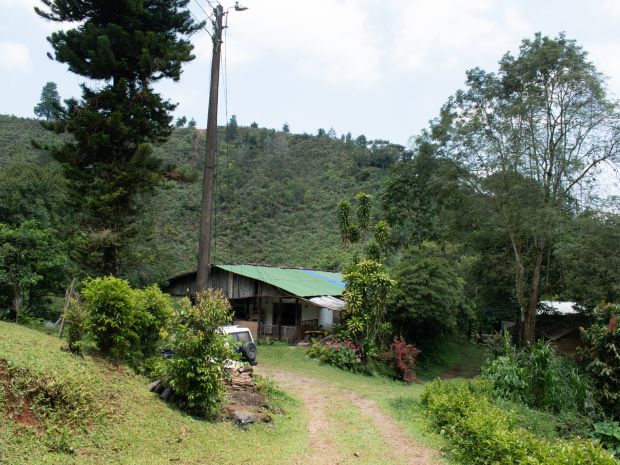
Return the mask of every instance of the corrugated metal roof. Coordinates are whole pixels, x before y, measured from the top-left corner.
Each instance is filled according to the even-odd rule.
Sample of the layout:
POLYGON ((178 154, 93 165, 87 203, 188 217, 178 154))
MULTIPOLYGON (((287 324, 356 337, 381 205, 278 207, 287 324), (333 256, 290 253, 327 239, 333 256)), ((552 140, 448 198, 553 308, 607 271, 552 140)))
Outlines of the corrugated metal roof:
POLYGON ((320 307, 327 308, 333 310, 339 311, 343 309, 345 305, 344 301, 338 298, 331 296, 320 296, 314 297, 309 299, 309 301, 316 305, 320 307))
POLYGON ((290 269, 261 266, 247 265, 214 265, 219 268, 244 276, 268 283, 300 297, 327 296, 341 296, 345 285, 342 279, 342 275, 338 273, 301 269, 290 269))

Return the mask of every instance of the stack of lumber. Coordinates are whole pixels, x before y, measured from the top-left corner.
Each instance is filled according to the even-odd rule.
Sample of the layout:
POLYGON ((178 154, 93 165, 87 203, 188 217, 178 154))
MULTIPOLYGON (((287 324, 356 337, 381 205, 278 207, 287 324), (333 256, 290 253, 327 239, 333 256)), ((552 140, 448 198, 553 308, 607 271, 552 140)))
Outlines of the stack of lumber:
POLYGON ((230 370, 230 377, 225 381, 228 386, 230 390, 243 391, 256 391, 256 384, 253 379, 253 368, 250 366, 242 366, 237 368, 230 370))

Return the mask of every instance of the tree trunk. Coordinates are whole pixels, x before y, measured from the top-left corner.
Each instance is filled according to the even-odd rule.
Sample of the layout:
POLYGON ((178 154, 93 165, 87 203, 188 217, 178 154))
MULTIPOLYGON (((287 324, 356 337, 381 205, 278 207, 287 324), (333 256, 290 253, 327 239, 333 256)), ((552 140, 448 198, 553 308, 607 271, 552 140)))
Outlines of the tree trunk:
POLYGON ((14 286, 13 289, 14 294, 13 299, 13 309, 15 321, 17 323, 19 322, 19 318, 21 314, 22 303, 23 301, 21 294, 17 286, 14 286))
POLYGON ((544 253, 544 241, 539 246, 537 251, 530 290, 530 298, 529 303, 525 317, 523 332, 523 338, 525 343, 533 343, 535 339, 536 311, 538 304, 540 290, 541 270, 544 253))
POLYGON ((511 232, 510 237, 513 248, 515 260, 515 291, 517 303, 519 307, 519 321, 517 321, 515 327, 518 332, 517 339, 520 345, 524 345, 524 327, 526 311, 525 286, 525 270, 522 259, 521 252, 521 245, 514 234, 511 232))

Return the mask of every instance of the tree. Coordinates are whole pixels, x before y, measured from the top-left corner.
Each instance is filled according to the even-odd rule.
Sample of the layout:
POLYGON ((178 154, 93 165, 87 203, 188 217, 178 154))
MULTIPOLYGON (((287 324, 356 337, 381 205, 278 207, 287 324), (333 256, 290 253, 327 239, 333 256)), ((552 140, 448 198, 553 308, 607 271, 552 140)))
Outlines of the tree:
POLYGON ((191 118, 188 123, 188 128, 196 128, 197 124, 194 118, 191 118))
POLYGON ((239 126, 238 124, 236 115, 232 115, 229 120, 227 126, 226 131, 227 129, 227 136, 230 141, 232 141, 236 140, 238 136, 239 126))
POLYGON ((594 310, 593 315, 595 321, 588 329, 581 329, 585 346, 581 354, 586 365, 586 370, 594 381, 596 387, 595 394, 599 402, 604 408, 607 414, 620 421, 620 326, 617 321, 620 316, 620 305, 604 304, 594 310))
POLYGON ((398 283, 390 297, 388 316, 398 334, 404 335, 407 340, 413 341, 419 346, 426 348, 436 343, 438 339, 454 332, 460 322, 471 316, 471 308, 465 294, 465 282, 458 272, 458 265, 437 244, 426 242, 407 249, 399 262, 394 268, 393 273, 394 278, 398 283))
MULTIPOLYGON (((337 207, 337 218, 339 230, 343 244, 345 245, 359 244, 361 250, 369 259, 379 261, 382 255, 386 252, 391 235, 391 230, 390 226, 386 221, 382 220, 377 221, 376 224, 371 224, 372 196, 360 191, 356 196, 357 209, 355 218, 352 217, 352 205, 350 201, 346 199, 341 200, 337 207)), ((359 258, 356 251, 354 258, 354 262, 359 258)))
POLYGON ((175 356, 165 360, 164 368, 166 379, 177 395, 186 400, 188 409, 196 413, 214 417, 225 398, 226 389, 222 380, 226 374, 225 364, 239 357, 235 354, 233 345, 226 335, 220 331, 218 327, 232 323, 232 313, 230 304, 221 290, 210 290, 196 294, 196 305, 192 305, 189 299, 183 299, 173 315, 172 326, 168 343, 175 356))
POLYGON ((23 308, 29 304, 31 294, 35 288, 39 291, 57 291, 62 279, 68 259, 62 243, 57 240, 53 231, 44 227, 29 219, 14 228, 0 222, 0 289, 4 289, 11 297, 12 303, 10 317, 16 321, 20 318, 23 308))
POLYGON ((346 285, 343 294, 346 305, 345 320, 344 324, 348 335, 364 349, 366 355, 377 356, 382 342, 390 333, 390 325, 386 323, 388 298, 393 288, 396 283, 388 274, 384 265, 371 260, 364 260, 353 265, 343 276, 346 285))
POLYGON ((180 117, 178 117, 175 123, 175 127, 177 128, 181 128, 185 126, 187 122, 187 118, 184 116, 180 117))
POLYGON ((46 227, 58 227, 66 220, 67 192, 66 182, 63 178, 59 168, 54 166, 48 165, 41 166, 30 163, 23 163, 19 162, 11 164, 0 170, 0 223, 4 223, 10 226, 16 226, 28 220, 33 220, 46 227))
POLYGON ((561 275, 561 295, 565 299, 577 302, 588 309, 592 309, 602 302, 620 302, 620 283, 618 279, 620 275, 620 256, 616 253, 610 252, 617 249, 620 242, 620 216, 605 211, 591 210, 584 212, 572 220, 562 238, 555 248, 554 252, 561 275))
POLYGON ((285 133, 290 133, 290 128, 288 124, 289 123, 284 123, 283 128, 282 126, 282 131, 285 133))
POLYGON ((47 120, 58 120, 62 117, 63 111, 60 96, 57 90, 57 84, 51 81, 46 83, 42 89, 40 101, 34 108, 34 114, 39 117, 45 118, 47 120))
POLYGON ((152 153, 152 144, 163 142, 170 133, 171 111, 176 107, 153 90, 153 84, 163 79, 179 80, 182 64, 193 59, 191 43, 186 39, 203 25, 194 22, 186 6, 189 0, 147 0, 140 2, 121 0, 112 4, 104 0, 42 0, 45 8, 34 8, 40 16, 54 22, 79 24, 74 28, 55 32, 48 37, 57 61, 67 64, 70 71, 89 80, 82 85, 82 100, 68 100, 65 114, 60 122, 51 127, 57 131, 67 131, 73 136, 64 145, 51 149, 52 156, 62 164, 71 188, 73 200, 80 211, 83 229, 91 232, 92 251, 84 258, 97 257, 90 265, 99 273, 120 273, 119 253, 126 238, 132 235, 131 223, 135 215, 135 198, 140 193, 149 192, 160 179, 161 163, 152 153))
POLYGON ((515 297, 521 312, 521 342, 534 340, 536 310, 541 290, 541 278, 544 260, 555 243, 558 219, 567 208, 573 208, 589 199, 582 193, 588 193, 602 164, 617 162, 620 154, 618 106, 607 98, 602 76, 588 60, 586 52, 573 41, 565 38, 563 34, 554 39, 537 34, 533 40, 523 40, 518 57, 507 54, 501 60, 498 74, 488 73, 478 68, 467 72, 467 90, 457 92, 442 109, 440 117, 433 126, 432 134, 446 156, 451 156, 468 168, 471 182, 492 206, 497 224, 510 242, 513 254, 515 297))

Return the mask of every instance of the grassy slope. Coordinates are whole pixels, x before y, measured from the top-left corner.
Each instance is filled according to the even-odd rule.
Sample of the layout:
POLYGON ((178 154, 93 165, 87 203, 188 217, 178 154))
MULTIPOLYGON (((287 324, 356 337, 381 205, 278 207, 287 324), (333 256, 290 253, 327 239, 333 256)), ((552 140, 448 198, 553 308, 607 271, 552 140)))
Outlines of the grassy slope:
MULTIPOLYGON (((187 464, 211 463, 226 464, 271 464, 285 461, 304 449, 306 436, 303 417, 295 401, 287 401, 288 416, 275 416, 272 425, 256 425, 244 431, 228 423, 210 423, 184 414, 164 403, 146 389, 147 380, 132 374, 129 370, 89 357, 82 358, 73 356, 61 350, 62 342, 56 338, 12 324, 0 323, 0 359, 5 359, 17 367, 26 367, 38 376, 54 376, 59 383, 78 383, 81 390, 92 397, 101 415, 90 420, 88 435, 75 430, 65 439, 77 452, 73 454, 51 452, 58 440, 54 434, 28 426, 18 426, 2 412, 0 416, 0 463, 15 465, 99 464, 104 463, 135 465, 180 463, 187 464)), ((3 391, 0 387, 0 407, 2 403, 3 391)), ((48 430, 57 425, 45 424, 48 430)))

